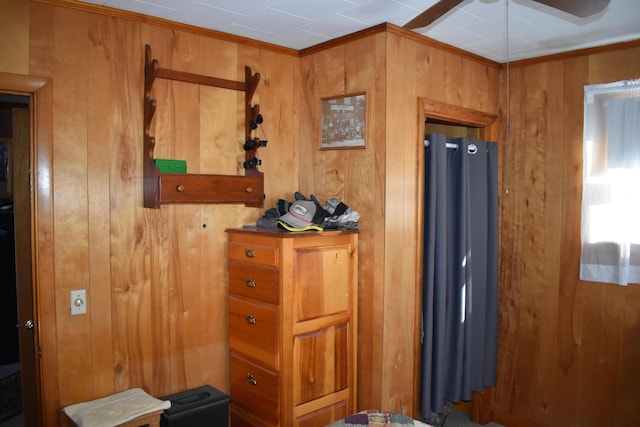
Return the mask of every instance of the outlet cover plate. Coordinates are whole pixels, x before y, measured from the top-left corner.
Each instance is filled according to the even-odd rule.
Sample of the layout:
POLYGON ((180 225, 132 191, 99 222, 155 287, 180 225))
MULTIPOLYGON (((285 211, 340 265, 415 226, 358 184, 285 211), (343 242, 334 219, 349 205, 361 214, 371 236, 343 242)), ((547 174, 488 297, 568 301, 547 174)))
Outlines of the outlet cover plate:
POLYGON ((72 290, 70 293, 70 299, 71 315, 86 314, 87 310, 86 308, 87 304, 86 297, 86 292, 85 288, 80 290, 72 290))

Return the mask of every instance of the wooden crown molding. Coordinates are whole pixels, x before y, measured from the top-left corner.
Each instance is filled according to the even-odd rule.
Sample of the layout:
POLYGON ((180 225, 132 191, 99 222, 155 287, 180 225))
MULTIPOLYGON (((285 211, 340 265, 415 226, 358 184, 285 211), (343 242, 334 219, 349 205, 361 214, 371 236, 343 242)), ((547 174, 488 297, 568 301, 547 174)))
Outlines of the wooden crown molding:
POLYGON ((131 12, 99 5, 72 0, 33 0, 37 2, 55 5, 110 16, 159 26, 178 30, 231 42, 241 45, 250 46, 275 52, 291 56, 299 56, 299 51, 269 43, 256 40, 223 32, 171 21, 166 19, 153 17, 135 12, 131 12))
POLYGON ((392 33, 423 44, 441 49, 484 64, 495 68, 516 67, 580 56, 640 46, 640 39, 597 47, 581 49, 567 52, 511 62, 500 63, 435 40, 420 34, 389 23, 383 23, 300 50, 292 49, 261 41, 218 31, 190 25, 142 14, 74 0, 33 0, 37 2, 61 6, 150 24, 174 29, 244 45, 267 50, 291 56, 303 57, 379 33, 392 33))
POLYGON ((494 61, 432 39, 420 34, 389 23, 383 23, 340 37, 336 38, 326 42, 300 50, 299 53, 301 57, 312 54, 379 33, 392 33, 405 38, 410 39, 419 43, 430 46, 462 56, 468 59, 476 61, 492 67, 498 68, 500 64, 494 61))
POLYGON ((510 68, 530 65, 575 57, 584 56, 636 47, 640 47, 640 39, 616 43, 607 45, 581 49, 556 54, 510 62, 505 62, 500 65, 501 68, 512 67, 510 68))

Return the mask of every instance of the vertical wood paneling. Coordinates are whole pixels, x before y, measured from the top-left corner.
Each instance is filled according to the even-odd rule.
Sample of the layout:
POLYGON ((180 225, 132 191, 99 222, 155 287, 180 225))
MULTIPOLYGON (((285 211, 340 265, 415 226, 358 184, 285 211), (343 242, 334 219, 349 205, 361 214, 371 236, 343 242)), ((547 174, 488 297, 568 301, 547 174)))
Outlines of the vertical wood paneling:
POLYGON ((359 260, 359 306, 367 308, 359 311, 358 372, 368 373, 358 376, 358 408, 364 409, 378 405, 382 398, 383 388, 382 363, 384 307, 382 303, 384 292, 382 284, 384 246, 383 224, 385 127, 385 97, 385 57, 384 34, 379 34, 335 47, 301 58, 301 71, 300 148, 300 191, 307 195, 313 193, 322 201, 335 196, 360 213, 359 260), (321 98, 351 94, 365 92, 367 96, 367 149, 345 150, 320 150, 321 98), (361 349, 378 349, 372 352, 361 349))
POLYGON ((618 371, 616 376, 615 405, 613 422, 617 425, 624 425, 629 420, 638 420, 637 404, 638 400, 637 380, 640 376, 640 365, 638 361, 640 357, 640 347, 637 342, 640 331, 640 311, 638 307, 639 289, 633 289, 632 293, 626 289, 620 289, 625 295, 622 311, 623 315, 622 332, 619 344, 621 350, 618 371), (626 294, 634 293, 630 296, 626 294))
POLYGON ((519 306, 519 332, 518 347, 531 349, 520 354, 519 369, 525 368, 530 374, 525 376, 520 369, 520 375, 524 380, 522 386, 518 388, 517 402, 528 412, 543 411, 540 392, 544 384, 539 384, 537 374, 543 367, 540 360, 543 355, 549 353, 549 344, 551 340, 542 331, 543 326, 541 316, 542 310, 554 296, 549 293, 543 274, 544 264, 535 260, 544 260, 544 223, 545 215, 544 190, 546 185, 545 178, 545 143, 546 139, 542 133, 545 122, 538 122, 527 119, 530 113, 533 117, 539 117, 546 109, 547 94, 543 82, 539 80, 541 73, 535 74, 534 78, 529 78, 525 71, 525 78, 532 89, 527 91, 521 100, 526 107, 527 113, 523 127, 523 139, 519 141, 519 150, 524 152, 523 188, 524 198, 524 220, 527 225, 522 234, 523 266, 523 278, 521 298, 519 306))
POLYGON ((3 58, 3 72, 18 74, 28 74, 29 66, 29 25, 24 25, 29 20, 29 3, 19 0, 1 0, 0 7, 2 11, 0 15, 0 32, 3 42, 0 46, 0 57, 3 58))
POLYGON ((472 108, 490 106, 489 112, 497 113, 497 94, 479 100, 477 87, 469 88, 461 84, 463 79, 480 70, 474 81, 491 92, 497 89, 497 69, 489 70, 472 61, 468 63, 461 58, 390 33, 339 45, 301 58, 302 92, 300 170, 314 169, 313 175, 300 174, 302 191, 316 192, 321 197, 344 193, 344 201, 361 212, 360 255, 360 282, 359 349, 378 349, 371 352, 361 352, 359 359, 359 388, 358 404, 360 408, 382 407, 405 413, 416 413, 417 397, 413 389, 419 371, 415 365, 419 336, 417 317, 419 312, 417 231, 419 227, 418 165, 424 124, 416 109, 420 97, 451 99, 472 108), (367 150, 342 152, 317 151, 320 98, 355 92, 367 90, 368 117, 367 150), (446 75, 450 85, 456 85, 455 93, 450 98, 442 83, 446 75))
MULTIPOLYGON (((558 283, 560 276, 560 267, 556 261, 561 257, 561 236, 558 232, 562 227, 562 204, 552 202, 561 198, 562 190, 562 167, 564 162, 562 145, 555 142, 563 135, 564 120, 561 116, 546 115, 544 130, 535 141, 544 141, 544 181, 543 198, 545 205, 543 244, 544 260, 542 268, 545 294, 541 296, 541 313, 539 317, 541 330, 553 330, 558 320, 559 298, 556 287, 550 284, 558 283)), ((544 81, 545 89, 544 93, 546 99, 543 114, 549 111, 556 111, 561 109, 564 101, 562 81, 554 77, 562 73, 562 63, 555 62, 543 65, 548 68, 544 81)), ((558 343, 555 336, 543 333, 545 337, 543 346, 541 350, 541 359, 540 368, 537 373, 539 378, 553 379, 555 375, 555 363, 558 343)), ((544 423, 549 423, 552 414, 551 405, 553 401, 554 390, 553 381, 547 381, 538 383, 539 394, 535 409, 544 423)))
POLYGON ((301 191, 314 192, 321 198, 335 195, 360 212, 360 287, 359 348, 378 349, 371 352, 360 352, 358 408, 381 407, 416 415, 417 398, 414 388, 419 370, 415 364, 419 338, 417 317, 419 312, 418 264, 419 194, 419 159, 424 123, 417 110, 418 98, 425 97, 467 103, 470 108, 491 105, 489 112, 497 112, 497 94, 481 100, 476 95, 478 87, 469 88, 461 84, 464 78, 480 69, 480 75, 474 78, 476 83, 494 92, 497 87, 497 68, 490 71, 472 61, 468 63, 458 56, 442 52, 390 32, 337 46, 301 58, 302 93, 300 171, 313 170, 312 176, 300 172, 301 191), (318 151, 316 146, 319 134, 320 98, 355 92, 367 91, 367 149, 348 151, 318 151), (450 85, 457 85, 453 96, 441 88, 446 75, 450 85))
MULTIPOLYGON (((132 50, 132 44, 121 45, 117 42, 122 38, 128 39, 132 27, 113 19, 96 16, 91 23, 89 33, 91 45, 89 66, 87 112, 89 119, 87 140, 94 143, 88 143, 88 169, 87 173, 89 222, 89 272, 91 280, 88 296, 92 308, 89 312, 91 324, 94 394, 105 395, 113 391, 114 366, 113 353, 111 287, 111 264, 103 261, 110 259, 112 245, 103 243, 111 241, 111 224, 122 226, 124 221, 122 212, 111 213, 111 183, 103 177, 111 175, 112 167, 119 169, 124 179, 131 179, 130 175, 135 169, 138 153, 121 152, 122 146, 126 149, 127 143, 134 135, 127 125, 131 117, 141 112, 134 102, 134 108, 127 102, 135 101, 128 96, 131 87, 122 83, 130 81, 124 68, 111 66, 111 60, 128 55, 123 49, 132 50)), ((120 193, 120 186, 116 186, 115 193, 122 197, 127 193, 120 193)))
POLYGON ((385 272, 384 276, 385 284, 383 296, 384 313, 395 313, 391 318, 385 319, 383 326, 383 361, 382 372, 383 380, 382 401, 387 403, 397 411, 411 414, 414 404, 412 382, 416 372, 414 350, 406 337, 418 337, 414 320, 419 306, 416 296, 415 272, 418 266, 416 258, 416 245, 420 240, 415 238, 417 221, 416 217, 418 164, 417 155, 421 151, 418 130, 416 109, 421 82, 412 77, 413 63, 420 50, 419 44, 408 43, 401 37, 389 36, 387 40, 387 84, 393 86, 387 91, 386 116, 385 184, 385 272))
MULTIPOLYGON (((90 323, 86 315, 70 317, 69 306, 70 291, 76 289, 87 289, 90 294, 88 229, 87 146, 88 119, 86 113, 88 69, 88 22, 80 11, 58 8, 51 17, 55 21, 53 70, 56 77, 54 81, 54 135, 53 162, 54 248, 56 256, 55 276, 56 286, 56 314, 58 358, 66 362, 58 366, 60 402, 65 403, 81 400, 86 396, 86 390, 93 390, 93 376, 80 374, 91 371, 91 336, 90 323), (77 37, 81 33, 86 37, 77 37)), ((88 301, 88 307, 93 306, 93 301, 88 301)))
MULTIPOLYGON (((226 312, 227 291, 225 253, 226 236, 223 229, 234 225, 234 216, 241 219, 242 206, 198 206, 190 229, 198 235, 198 240, 185 256, 198 260, 197 272, 200 294, 192 295, 194 311, 189 315, 189 323, 185 324, 186 332, 193 339, 183 346, 187 355, 187 387, 192 388, 204 383, 211 384, 220 389, 228 391, 228 369, 211 369, 211 360, 226 361, 228 356, 228 346, 226 312), (199 254, 207 254, 203 257, 193 256, 199 254)), ((206 173, 223 173, 233 175, 239 170, 238 162, 245 157, 239 145, 244 134, 242 130, 242 94, 213 88, 201 87, 200 130, 199 156, 194 153, 200 171, 206 173)), ((221 41, 201 39, 199 54, 199 73, 227 78, 233 80, 241 80, 245 74, 235 71, 243 65, 241 55, 232 43, 221 41)))
MULTIPOLYGON (((235 151, 233 146, 223 150, 221 146, 236 136, 237 122, 234 115, 237 103, 237 93, 186 83, 170 82, 167 99, 161 100, 169 107, 163 121, 169 125, 167 132, 158 134, 166 147, 171 147, 171 154, 166 158, 185 159, 189 173, 228 173, 234 171, 235 151), (210 151, 200 152, 203 146, 217 147, 220 153, 213 158, 210 151), (207 123, 207 113, 216 112, 207 123), (219 110, 209 110, 219 102, 219 110)), ((201 207, 196 205, 174 205, 160 208, 168 215, 168 225, 171 231, 167 242, 170 260, 167 266, 169 273, 169 305, 172 316, 169 324, 175 329, 178 359, 180 363, 177 373, 185 389, 199 380, 198 376, 204 371, 202 352, 206 351, 203 345, 200 323, 204 319, 201 302, 208 289, 201 276, 201 264, 211 262, 202 258, 207 255, 200 251, 200 244, 213 234, 200 235, 201 223, 201 207)), ((204 71, 201 62, 202 47, 200 38, 187 34, 172 34, 167 52, 167 68, 189 72, 222 76, 220 70, 204 71)), ((218 301, 211 308, 224 309, 223 301, 218 301)), ((233 77, 233 70, 227 70, 228 75, 233 77)), ((216 384, 220 389, 227 384, 216 384)))
POLYGON ((449 52, 440 52, 429 46, 392 34, 387 34, 386 140, 385 163, 385 277, 384 300, 385 308, 383 372, 384 378, 383 401, 395 410, 417 415, 418 396, 414 389, 420 370, 418 363, 420 324, 415 320, 420 318, 420 281, 422 260, 417 258, 421 251, 421 195, 423 171, 417 167, 422 164, 423 146, 424 118, 417 115, 416 105, 420 97, 453 104, 497 115, 497 94, 483 99, 477 96, 478 91, 497 92, 497 68, 490 69, 474 61, 449 52), (475 85, 467 84, 471 74, 475 85), (407 336, 413 338, 407 343, 407 336))
MULTIPOLYGON (((18 66, 1 60, 0 71, 23 72, 27 56, 30 74, 50 77, 53 82, 53 133, 52 162, 53 212, 38 212, 43 224, 38 236, 42 318, 43 371, 47 425, 57 425, 60 406, 138 385, 159 396, 205 383, 228 391, 225 228, 255 222, 263 210, 241 206, 165 206, 158 210, 141 208, 142 65, 144 43, 149 43, 164 67, 241 80, 245 64, 264 76, 254 100, 261 104, 268 147, 259 151, 266 177, 267 207, 296 190, 322 198, 338 197, 360 212, 359 409, 378 407, 417 415, 414 386, 419 286, 419 185, 422 121, 415 110, 421 97, 495 114, 509 108, 510 134, 501 145, 500 327, 498 383, 494 393, 493 415, 511 425, 542 426, 632 425, 640 422, 637 412, 640 349, 639 286, 620 287, 578 282, 583 85, 638 77, 639 48, 511 68, 509 102, 504 93, 505 73, 485 64, 406 39, 393 32, 375 34, 299 58, 174 30, 37 2, 2 0, 9 20, 19 28, 28 28, 28 53, 19 48, 18 66), (318 151, 320 98, 367 91, 367 150, 318 151), (82 287, 89 289, 89 316, 69 316, 69 290, 82 287)), ((242 108, 240 97, 158 80, 153 93, 162 98, 153 127, 159 156, 188 159, 190 171, 239 173, 243 123, 231 123, 242 108)), ((27 36, 19 31, 11 39, 21 46, 27 36)))
POLYGON ((549 112, 548 116, 562 117, 563 123, 563 131, 562 140, 568 142, 563 144, 562 195, 558 202, 562 207, 563 220, 561 231, 560 253, 564 255, 559 258, 560 268, 560 276, 558 284, 559 303, 557 335, 558 348, 554 386, 555 391, 551 423, 568 425, 576 419, 576 401, 574 389, 578 376, 576 358, 580 332, 580 325, 574 320, 575 307, 580 305, 577 295, 578 260, 580 247, 580 217, 576 208, 581 203, 582 155, 582 108, 566 108, 573 100, 582 99, 583 93, 582 86, 572 84, 585 79, 588 71, 586 58, 576 58, 563 62, 562 86, 563 95, 565 99, 561 110, 549 112))
MULTIPOLYGON (((499 327, 497 377, 507 383, 508 387, 496 387, 494 395, 497 402, 501 402, 512 411, 516 390, 511 385, 517 369, 518 347, 514 344, 518 337, 518 305, 520 300, 519 289, 519 281, 521 265, 521 243, 519 237, 523 226, 522 211, 513 209, 521 204, 524 194, 522 190, 522 175, 516 171, 522 171, 522 158, 517 132, 508 129, 504 132, 499 152, 500 160, 503 170, 501 174, 500 217, 504 217, 505 212, 513 212, 509 222, 503 220, 500 224, 500 289, 499 308, 500 316, 499 327)), ((517 84, 522 75, 521 70, 514 70, 509 73, 501 73, 501 89, 510 86, 508 99, 504 91, 500 99, 507 103, 511 116, 515 116, 520 111, 519 104, 513 101, 519 99, 521 85, 517 84)))
POLYGON ((501 310, 498 383, 494 395, 494 418, 510 425, 537 426, 591 426, 604 425, 627 426, 639 423, 638 411, 630 411, 629 401, 640 399, 640 393, 630 385, 640 381, 637 368, 629 366, 629 355, 637 355, 640 344, 626 340, 630 330, 638 331, 637 318, 629 319, 625 315, 630 305, 638 312, 638 286, 621 287, 598 283, 585 283, 578 280, 580 249, 580 219, 582 168, 583 85, 638 77, 638 68, 628 66, 638 54, 638 48, 621 50, 517 67, 510 70, 510 130, 508 164, 504 163, 503 185, 508 181, 509 193, 501 197, 501 310))
MULTIPOLYGON (((278 181, 268 179, 266 187, 280 194, 268 194, 270 204, 297 180, 296 152, 293 139, 294 92, 292 84, 296 58, 146 24, 34 2, 11 3, 8 16, 28 32, 14 36, 28 41, 31 49, 21 49, 32 74, 50 76, 56 87, 53 93, 53 154, 47 157, 47 147, 38 147, 42 166, 52 160, 53 203, 51 228, 47 228, 47 212, 38 212, 42 228, 38 230, 39 274, 47 274, 47 255, 56 260, 50 275, 38 279, 43 323, 41 333, 45 424, 59 425, 61 406, 138 386, 158 396, 207 383, 228 392, 228 348, 226 308, 226 228, 255 222, 263 209, 240 206, 165 206, 158 210, 142 209, 142 116, 144 43, 150 43, 162 66, 236 80, 244 80, 244 64, 270 76, 270 87, 262 81, 254 100, 262 98, 272 115, 265 111, 265 130, 279 141, 263 151, 272 160, 266 163, 278 181), (69 290, 78 288, 88 289, 89 315, 69 316, 69 290)), ((237 174, 245 172, 239 163, 243 160, 244 124, 238 113, 243 110, 241 93, 160 81, 154 88, 155 95, 167 98, 159 109, 153 132, 159 137, 156 155, 188 160, 190 172, 237 174)), ((10 70, 2 60, 0 70, 10 70)))

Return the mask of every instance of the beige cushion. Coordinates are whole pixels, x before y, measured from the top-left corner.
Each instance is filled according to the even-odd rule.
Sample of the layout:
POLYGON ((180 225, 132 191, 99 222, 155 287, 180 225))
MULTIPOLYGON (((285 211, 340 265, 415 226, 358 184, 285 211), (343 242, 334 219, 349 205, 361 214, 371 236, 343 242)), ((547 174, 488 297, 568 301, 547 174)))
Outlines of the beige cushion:
POLYGON ((139 388, 133 388, 125 391, 91 401, 69 405, 62 410, 78 427, 111 427, 119 425, 134 419, 140 416, 160 410, 164 410, 170 408, 171 402, 154 398, 143 390, 139 388))

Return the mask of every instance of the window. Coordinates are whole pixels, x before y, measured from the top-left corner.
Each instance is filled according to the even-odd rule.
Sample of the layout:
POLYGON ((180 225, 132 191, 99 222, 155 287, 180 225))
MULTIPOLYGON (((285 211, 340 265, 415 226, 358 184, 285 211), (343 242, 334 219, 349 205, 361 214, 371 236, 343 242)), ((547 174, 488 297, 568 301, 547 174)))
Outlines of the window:
POLYGON ((605 84, 585 86, 584 112, 582 227, 582 246, 580 268, 580 280, 621 284, 640 283, 640 79, 605 84))

